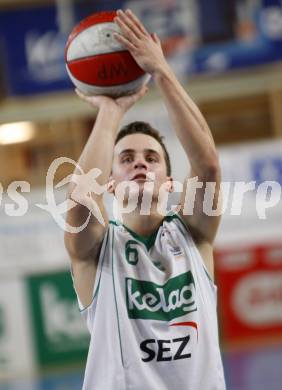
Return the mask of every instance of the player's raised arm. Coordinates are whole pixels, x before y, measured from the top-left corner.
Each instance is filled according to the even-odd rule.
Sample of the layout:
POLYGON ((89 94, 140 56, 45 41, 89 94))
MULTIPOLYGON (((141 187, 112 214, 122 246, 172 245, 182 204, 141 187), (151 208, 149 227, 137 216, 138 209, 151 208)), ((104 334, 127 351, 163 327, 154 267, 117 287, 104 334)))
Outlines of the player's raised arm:
POLYGON ((203 210, 203 202, 205 190, 205 184, 208 182, 215 182, 215 190, 213 202, 216 206, 219 195, 220 171, 217 153, 211 132, 205 120, 197 106, 188 95, 177 79, 173 72, 167 63, 163 54, 160 41, 156 34, 150 35, 142 24, 130 10, 126 11, 118 11, 116 21, 122 31, 122 35, 117 35, 117 39, 124 44, 131 53, 137 62, 144 70, 153 75, 154 79, 162 94, 176 133, 183 147, 190 162, 192 170, 190 176, 198 176, 198 181, 203 183, 203 188, 197 190, 196 200, 193 215, 182 215, 185 221, 197 236, 207 242, 212 243, 216 233, 219 222, 219 216, 208 216, 203 210))
POLYGON ((94 107, 98 107, 98 113, 94 127, 79 159, 73 175, 73 179, 68 189, 68 197, 78 204, 67 213, 67 223, 72 226, 78 227, 82 226, 87 219, 91 210, 91 217, 86 227, 77 233, 65 232, 65 244, 71 259, 75 286, 81 302, 83 306, 87 306, 91 303, 96 271, 97 262, 101 245, 108 225, 108 219, 103 202, 103 190, 107 185, 111 172, 114 146, 116 135, 125 112, 138 100, 146 93, 148 87, 143 87, 139 92, 133 95, 125 97, 121 97, 115 100, 104 96, 86 96, 77 90, 78 95, 85 101, 94 107))

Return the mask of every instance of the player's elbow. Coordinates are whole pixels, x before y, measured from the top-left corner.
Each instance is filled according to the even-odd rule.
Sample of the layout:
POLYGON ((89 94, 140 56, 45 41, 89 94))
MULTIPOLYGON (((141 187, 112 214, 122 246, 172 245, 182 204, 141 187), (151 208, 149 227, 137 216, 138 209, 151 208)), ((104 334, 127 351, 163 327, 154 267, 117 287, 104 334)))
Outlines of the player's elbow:
POLYGON ((217 157, 212 161, 211 161, 207 169, 208 174, 209 178, 214 180, 215 181, 219 181, 221 176, 221 172, 220 165, 218 157, 217 157))
POLYGON ((211 181, 215 182, 219 182, 221 178, 221 171, 219 159, 217 154, 213 153, 205 162, 204 166, 203 164, 202 175, 204 180, 207 181, 211 182, 211 181))
POLYGON ((65 247, 68 253, 72 263, 75 262, 82 261, 90 257, 91 249, 93 248, 88 248, 89 244, 83 243, 82 239, 80 238, 78 234, 65 232, 64 237, 64 239, 65 247))
POLYGON ((70 257, 70 258, 74 258, 81 257, 81 252, 80 254, 81 248, 80 249, 81 246, 79 240, 78 234, 73 233, 69 232, 65 232, 64 235, 64 244, 67 251, 70 257))

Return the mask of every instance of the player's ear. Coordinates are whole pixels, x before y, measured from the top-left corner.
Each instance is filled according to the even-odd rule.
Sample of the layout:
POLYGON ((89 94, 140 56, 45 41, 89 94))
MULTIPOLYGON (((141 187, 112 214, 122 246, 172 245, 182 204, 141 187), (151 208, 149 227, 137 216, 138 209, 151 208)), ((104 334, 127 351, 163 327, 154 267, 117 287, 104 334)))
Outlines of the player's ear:
POLYGON ((107 183, 107 192, 111 194, 114 194, 115 188, 115 181, 112 176, 110 176, 107 183))
POLYGON ((167 176, 167 190, 170 194, 171 193, 174 191, 173 182, 173 177, 171 176, 167 176))

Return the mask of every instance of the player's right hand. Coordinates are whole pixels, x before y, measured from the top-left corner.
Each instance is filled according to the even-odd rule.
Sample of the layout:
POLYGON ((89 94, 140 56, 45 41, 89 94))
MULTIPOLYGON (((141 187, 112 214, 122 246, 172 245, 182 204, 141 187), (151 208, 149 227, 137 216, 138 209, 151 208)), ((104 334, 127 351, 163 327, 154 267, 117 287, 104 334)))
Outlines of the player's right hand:
POLYGON ((148 90, 148 86, 143 86, 140 90, 133 94, 116 98, 116 99, 102 95, 88 96, 84 94, 79 90, 75 89, 76 94, 84 101, 91 105, 93 107, 97 107, 98 109, 105 108, 109 110, 114 109, 119 110, 123 114, 126 112, 138 101, 146 94, 148 90))

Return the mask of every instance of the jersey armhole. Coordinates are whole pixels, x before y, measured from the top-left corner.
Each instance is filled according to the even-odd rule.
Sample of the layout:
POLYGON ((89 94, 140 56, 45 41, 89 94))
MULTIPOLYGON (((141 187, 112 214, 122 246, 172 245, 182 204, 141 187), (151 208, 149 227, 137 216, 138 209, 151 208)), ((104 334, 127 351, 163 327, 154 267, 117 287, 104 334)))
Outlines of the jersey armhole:
POLYGON ((179 214, 174 214, 173 217, 173 219, 179 220, 180 223, 183 228, 189 235, 188 239, 192 242, 198 254, 201 259, 201 261, 203 268, 205 274, 208 279, 210 285, 215 294, 217 293, 217 286, 214 281, 210 274, 200 253, 195 243, 192 235, 189 229, 189 228, 182 219, 179 214))
POLYGON ((73 283, 73 287, 76 294, 78 304, 79 312, 84 316, 86 315, 85 314, 91 307, 95 306, 95 303, 97 300, 102 272, 105 256, 109 235, 109 229, 108 229, 103 240, 103 242, 100 250, 95 279, 93 291, 92 301, 89 305, 85 306, 81 303, 80 299, 75 287, 72 266, 70 266, 70 270, 73 283))

